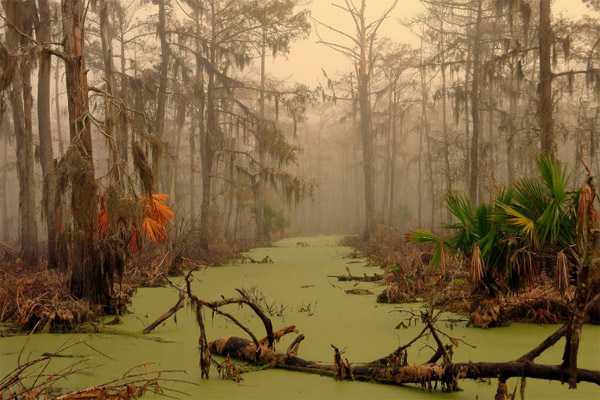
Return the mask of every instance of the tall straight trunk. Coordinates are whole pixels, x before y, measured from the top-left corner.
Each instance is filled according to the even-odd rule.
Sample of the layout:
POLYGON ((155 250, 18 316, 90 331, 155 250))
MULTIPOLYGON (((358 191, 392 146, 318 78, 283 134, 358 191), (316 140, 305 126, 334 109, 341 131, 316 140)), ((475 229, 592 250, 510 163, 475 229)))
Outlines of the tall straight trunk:
MULTIPOLYGON (((124 37, 125 33, 123 16, 120 12, 118 15, 119 25, 119 30, 121 38, 120 45, 120 70, 121 74, 120 79, 120 93, 121 101, 125 102, 128 97, 127 92, 129 87, 128 83, 128 79, 126 76, 126 66, 125 41, 124 37)), ((117 142, 119 150, 120 159, 127 163, 128 159, 129 135, 126 114, 122 112, 120 116, 120 133, 117 139, 117 142)))
MULTIPOLYGON (((165 128, 166 114, 167 91, 168 85, 168 71, 170 59, 170 48, 167 40, 166 27, 166 0, 158 0, 158 19, 157 32, 159 37, 161 50, 161 61, 159 69, 159 87, 157 97, 156 132, 158 137, 162 142, 165 128)), ((157 187, 160 190, 163 178, 162 170, 160 166, 159 160, 153 160, 153 165, 156 177, 157 187)))
POLYGON ((386 133, 386 145, 385 158, 383 166, 384 171, 383 186, 383 197, 381 214, 383 223, 390 223, 390 217, 387 213, 389 209, 390 191, 391 167, 392 147, 392 140, 394 125, 394 100, 395 84, 392 83, 393 77, 393 70, 390 68, 390 91, 388 99, 388 117, 386 133))
POLYGON ((61 118, 61 112, 59 94, 60 68, 60 64, 61 60, 58 58, 56 58, 56 63, 54 79, 55 87, 55 107, 56 121, 59 151, 61 158, 64 154, 64 142, 62 129, 61 118))
MULTIPOLYGON (((518 104, 518 82, 515 63, 511 61, 510 66, 509 98, 508 132, 506 145, 507 147, 507 174, 509 183, 515 181, 515 151, 514 142, 516 134, 516 130, 515 123, 518 104)), ((514 34, 514 25, 513 18, 512 15, 509 19, 509 31, 511 38, 514 34)))
POLYGON ((368 70, 367 50, 368 52, 367 33, 367 29, 365 19, 366 0, 362 0, 361 7, 358 20, 359 26, 360 52, 358 82, 358 92, 360 116, 360 127, 363 150, 364 195, 365 201, 365 212, 366 224, 363 236, 365 240, 370 238, 374 233, 376 224, 375 215, 375 165, 374 142, 373 132, 371 130, 371 106, 369 96, 369 89, 370 73, 368 70))
POLYGON ((84 52, 84 26, 85 4, 84 0, 62 0, 62 17, 64 40, 66 81, 71 145, 70 156, 72 162, 77 162, 77 171, 71 176, 72 188, 72 211, 73 231, 71 243, 70 261, 71 273, 70 292, 74 297, 86 299, 95 304, 108 305, 110 296, 110 289, 102 268, 101 259, 97 245, 97 187, 94 174, 90 121, 85 116, 89 113, 88 90, 84 52))
POLYGON ((229 185, 228 195, 226 207, 226 215, 225 228, 226 236, 229 237, 230 229, 230 225, 233 212, 234 205, 235 189, 234 179, 235 161, 235 153, 231 153, 229 159, 228 173, 229 185))
POLYGON ((259 116, 260 118, 257 135, 259 162, 259 174, 257 178, 256 187, 256 239, 257 243, 261 243, 269 239, 265 237, 264 220, 264 195, 265 185, 263 181, 262 172, 265 167, 266 156, 265 151, 266 144, 265 141, 266 130, 265 117, 265 100, 266 48, 266 28, 263 27, 261 37, 261 59, 259 107, 259 116))
POLYGON ((540 64, 539 69, 538 104, 538 117, 541 133, 541 148, 542 152, 552 156, 556 154, 556 141, 553 126, 552 78, 551 61, 551 51, 553 43, 553 34, 551 28, 551 0, 540 0, 539 5, 540 9, 539 28, 538 36, 539 42, 539 60, 540 64))
POLYGON ((360 227, 361 205, 359 201, 361 196, 360 189, 360 170, 358 156, 360 149, 360 133, 358 128, 357 113, 358 115, 357 104, 357 95, 355 91, 353 75, 351 73, 350 78, 350 83, 352 103, 353 112, 352 113, 352 142, 353 146, 352 151, 352 167, 355 192, 354 201, 355 213, 354 211, 355 219, 355 226, 360 227))
POLYGON ((104 77, 106 84, 106 95, 104 100, 105 106, 105 116, 104 131, 109 142, 108 149, 110 183, 114 184, 120 181, 119 176, 118 160, 119 158, 116 142, 115 127, 115 108, 112 98, 114 91, 114 72, 112 42, 112 36, 109 24, 108 15, 108 0, 103 0, 101 4, 100 13, 100 32, 104 73, 104 77))
POLYGON ((31 68, 30 61, 25 57, 17 58, 16 54, 21 51, 20 47, 27 48, 28 42, 12 26, 16 27, 22 32, 30 32, 31 20, 26 20, 27 13, 21 8, 32 6, 23 2, 4 0, 3 5, 6 18, 13 25, 6 28, 6 42, 15 66, 13 76, 10 100, 13 111, 13 120, 17 149, 17 174, 19 182, 19 233, 20 255, 26 264, 32 264, 36 262, 38 257, 38 242, 35 199, 34 164, 31 109, 32 105, 31 88, 31 68))
POLYGON ((422 119, 427 147, 427 169, 429 186, 430 208, 430 230, 435 232, 435 214, 436 206, 435 185, 433 171, 433 161, 432 154, 433 150, 432 148, 431 129, 429 123, 426 109, 428 97, 428 93, 426 85, 425 73, 425 69, 421 68, 421 79, 423 103, 422 104, 422 119))
MULTIPOLYGON (((206 118, 206 130, 201 140, 202 178, 202 199, 200 215, 200 237, 203 248, 207 251, 210 237, 210 217, 211 197, 212 181, 215 153, 214 144, 214 140, 217 134, 217 114, 215 94, 215 75, 214 71, 217 67, 217 49, 213 46, 209 46, 209 59, 212 67, 206 70, 208 76, 207 87, 206 118)), ((217 12, 215 9, 215 0, 211 0, 211 9, 210 13, 211 27, 211 43, 216 43, 218 26, 216 22, 217 12)))
MULTIPOLYGON (((203 49, 200 37, 202 30, 200 12, 197 7, 194 11, 196 35, 195 45, 196 51, 196 63, 194 93, 198 100, 196 115, 197 121, 198 130, 201 162, 204 163, 204 142, 206 134, 205 123, 205 109, 206 103, 204 87, 204 82, 203 61, 201 57, 203 49)), ((190 210, 193 221, 196 219, 196 209, 195 168, 196 146, 196 142, 193 129, 190 137, 191 153, 191 160, 192 166, 191 171, 190 184, 193 185, 190 189, 190 197, 191 205, 190 210)))
POLYGON ((196 213, 196 198, 195 167, 196 149, 195 130, 196 126, 195 122, 195 118, 192 117, 192 128, 190 134, 190 163, 191 163, 189 180, 190 202, 190 217, 193 222, 195 221, 196 213))
POLYGON ((428 177, 429 184, 430 206, 430 227, 431 231, 435 231, 435 215, 436 205, 435 184, 433 172, 433 159, 432 154, 433 150, 432 148, 431 129, 428 122, 427 117, 427 113, 424 114, 425 130, 427 145, 427 155, 428 177))
MULTIPOLYGON (((441 42, 440 47, 442 58, 441 62, 442 86, 442 127, 444 143, 444 161, 446 185, 446 191, 447 195, 452 193, 452 177, 450 163, 450 141, 448 136, 447 121, 447 85, 446 68, 445 47, 445 43, 443 29, 443 19, 442 17, 441 32, 441 42)), ((446 219, 449 224, 452 219, 452 212, 447 208, 446 219)))
MULTIPOLYGON (((60 217, 55 206, 55 198, 57 190, 57 180, 54 162, 50 110, 51 55, 43 50, 39 59, 38 82, 38 128, 40 147, 40 158, 43 175, 43 205, 46 217, 48 261, 48 267, 53 268, 57 267, 56 244, 57 234, 60 230, 60 217)), ((48 0, 38 0, 39 20, 36 25, 36 34, 39 42, 48 43, 51 39, 51 27, 49 23, 43 23, 50 20, 50 9, 48 0)))
MULTIPOLYGON (((172 161, 172 173, 170 193, 170 201, 175 206, 178 200, 176 195, 177 191, 177 180, 179 161, 179 157, 181 142, 182 133, 185 122, 186 114, 185 115, 186 107, 186 102, 181 98, 178 103, 176 114, 175 150, 174 155, 175 155, 172 161)), ((186 74, 182 72, 182 78, 184 82, 188 80, 186 74)))
MULTIPOLYGON (((395 108, 394 109, 393 119, 392 126, 392 147, 391 151, 390 172, 390 182, 389 205, 389 221, 392 226, 394 225, 394 215, 395 217, 394 207, 396 184, 396 169, 397 147, 398 147, 397 140, 397 121, 396 117, 395 108)), ((400 136, 402 136, 403 130, 403 126, 404 110, 400 116, 400 136)), ((396 103, 396 93, 394 99, 394 103, 396 103)), ((396 85, 394 85, 394 93, 396 88, 396 85)))
MULTIPOLYGON (((427 118, 427 108, 428 94, 426 89, 425 76, 425 68, 421 66, 420 71, 421 95, 421 116, 420 127, 419 146, 418 185, 418 222, 420 226, 422 226, 423 218, 423 212, 422 208, 423 202, 423 192, 422 188, 423 176, 423 141, 426 140, 428 148, 429 150, 429 130, 427 118)), ((423 46, 424 44, 423 39, 421 39, 420 61, 423 63, 423 46)), ((432 191, 431 202, 433 208, 434 207, 433 193, 432 191)), ((430 151, 428 151, 428 161, 430 161, 430 151)), ((432 220, 434 217, 433 209, 432 207, 432 220)))
POLYGON ((470 96, 471 102, 472 132, 470 154, 470 176, 469 191, 471 202, 475 207, 478 202, 479 160, 480 117, 480 91, 479 89, 480 85, 481 55, 481 38, 482 8, 482 0, 477 0, 477 13, 475 25, 475 36, 473 39, 473 77, 470 96))
POLYGON ((422 219, 423 198, 422 183, 423 179, 422 166, 423 162, 422 158, 423 150, 423 139, 425 127, 425 113, 426 111, 425 100, 423 97, 421 100, 421 117, 419 135, 418 165, 418 179, 417 183, 418 214, 417 222, 419 227, 422 227, 423 217, 422 219))
POLYGON ((2 207, 1 211, 2 223, 2 240, 6 242, 10 237, 9 233, 8 212, 8 198, 7 191, 8 169, 8 155, 9 133, 7 120, 3 119, 0 123, 0 126, 3 131, 1 136, 3 152, 2 157, 2 171, 0 181, 2 196, 2 207))
POLYGON ((489 200, 490 204, 493 204, 493 200, 495 193, 495 147, 494 122, 493 92, 493 88, 491 83, 489 84, 488 109, 488 136, 489 140, 488 145, 488 160, 489 196, 489 200))

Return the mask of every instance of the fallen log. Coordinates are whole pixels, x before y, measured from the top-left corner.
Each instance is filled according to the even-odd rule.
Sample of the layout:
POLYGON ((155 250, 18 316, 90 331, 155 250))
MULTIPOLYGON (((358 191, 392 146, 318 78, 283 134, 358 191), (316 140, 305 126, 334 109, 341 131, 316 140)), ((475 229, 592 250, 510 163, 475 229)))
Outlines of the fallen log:
POLYGON ((327 277, 331 278, 335 278, 339 281, 347 281, 368 282, 375 282, 380 281, 384 279, 384 275, 375 274, 371 276, 364 274, 363 276, 347 275, 328 275, 327 277))
MULTIPOLYGON (((429 385, 436 382, 443 384, 447 390, 455 390, 459 379, 471 379, 523 377, 537 379, 564 381, 569 381, 569 370, 558 365, 543 365, 534 363, 530 361, 516 361, 494 363, 486 362, 453 363, 443 364, 428 363, 419 365, 393 366, 361 365, 351 366, 353 380, 399 385, 407 384, 429 385)), ((334 365, 318 363, 300 358, 295 356, 277 352, 263 347, 258 358, 255 345, 251 340, 237 337, 226 337, 209 342, 209 349, 213 354, 225 357, 229 356, 243 361, 260 365, 269 365, 275 368, 305 372, 335 377, 334 365)), ((577 382, 589 382, 600 386, 600 371, 595 371, 584 369, 577 369, 577 382)))
POLYGON ((384 279, 385 275, 376 274, 369 276, 365 274, 362 276, 357 276, 353 275, 348 267, 346 267, 347 275, 328 275, 329 278, 336 278, 340 281, 348 281, 369 282, 373 282, 380 281, 384 279))

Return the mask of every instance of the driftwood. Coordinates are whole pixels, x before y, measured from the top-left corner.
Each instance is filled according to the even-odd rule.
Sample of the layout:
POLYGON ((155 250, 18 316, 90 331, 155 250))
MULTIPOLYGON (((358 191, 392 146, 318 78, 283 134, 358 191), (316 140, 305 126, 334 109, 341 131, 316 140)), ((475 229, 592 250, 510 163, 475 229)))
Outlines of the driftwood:
POLYGON ((347 281, 370 282, 375 282, 380 281, 384 279, 385 275, 380 274, 376 274, 369 276, 365 274, 362 276, 358 276, 352 275, 348 267, 345 268, 349 275, 328 275, 329 278, 335 278, 339 281, 347 281))
POLYGON ((345 275, 329 275, 327 276, 331 278, 335 278, 339 281, 348 281, 369 282, 375 282, 383 280, 384 276, 385 275, 381 275, 375 274, 371 276, 364 274, 363 276, 345 275))
MULTIPOLYGON (((569 372, 560 366, 542 365, 527 361, 514 361, 501 363, 455 363, 443 364, 429 363, 411 366, 390 366, 384 367, 373 364, 357 366, 349 366, 354 380, 398 385, 411 383, 430 386, 434 382, 442 383, 446 389, 451 390, 455 389, 459 379, 470 379, 493 378, 527 377, 531 378, 564 381, 568 380, 569 372)), ((209 348, 212 353, 222 356, 226 356, 261 365, 269 365, 275 368, 306 372, 335 377, 337 372, 333 365, 321 364, 303 359, 296 356, 280 353, 264 348, 259 359, 255 360, 256 349, 252 341, 237 337, 225 337, 209 343, 209 348)), ((577 369, 577 381, 591 382, 600 385, 600 371, 577 369)))
POLYGON ((256 260, 253 258, 249 256, 241 254, 243 255, 240 256, 240 260, 242 264, 271 264, 275 262, 268 255, 266 256, 261 260, 256 260))
POLYGON ((367 289, 359 288, 352 288, 354 289, 345 290, 345 293, 349 294, 360 295, 372 295, 373 293, 373 292, 367 289))

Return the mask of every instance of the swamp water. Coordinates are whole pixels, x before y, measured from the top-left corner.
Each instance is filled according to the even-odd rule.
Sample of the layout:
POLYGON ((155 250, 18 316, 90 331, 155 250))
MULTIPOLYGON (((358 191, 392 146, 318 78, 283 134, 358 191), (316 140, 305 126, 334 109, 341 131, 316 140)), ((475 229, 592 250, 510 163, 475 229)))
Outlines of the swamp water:
MULTIPOLYGON (((399 345, 412 339, 422 327, 414 324, 407 328, 393 329, 408 316, 398 309, 419 311, 419 304, 401 305, 383 305, 375 303, 375 296, 383 288, 375 283, 340 282, 326 275, 344 275, 348 266, 354 275, 372 274, 380 270, 365 266, 364 260, 354 260, 347 257, 351 250, 337 245, 339 236, 284 239, 269 248, 254 249, 250 255, 256 260, 269 255, 275 263, 225 266, 196 271, 193 289, 198 296, 205 299, 236 296, 235 288, 259 288, 277 313, 284 307, 282 315, 272 317, 274 329, 293 324, 307 337, 300 345, 299 357, 332 364, 333 354, 330 344, 346 350, 344 356, 352 363, 367 362, 388 354, 399 345), (354 287, 371 289, 375 295, 349 295, 343 291, 354 287), (309 243, 310 247, 297 246, 297 242, 309 243)), ((459 384, 463 391, 452 393, 430 392, 410 386, 404 387, 345 381, 339 383, 328 377, 280 370, 263 370, 243 374, 241 383, 219 379, 213 365, 210 380, 201 380, 197 347, 199 331, 191 311, 186 307, 149 335, 140 335, 141 330, 176 303, 178 295, 172 288, 145 288, 138 291, 123 324, 113 327, 119 334, 40 334, 32 336, 23 353, 23 360, 36 358, 47 352, 52 353, 67 341, 86 339, 88 346, 79 344, 67 351, 74 358, 54 358, 46 372, 54 371, 75 361, 83 360, 82 365, 90 368, 61 381, 60 386, 71 389, 100 384, 116 378, 136 365, 153 362, 148 370, 184 370, 188 372, 169 376, 197 384, 169 383, 164 385, 189 394, 169 393, 179 398, 226 399, 236 398, 419 399, 492 399, 496 389, 496 383, 463 381, 459 384)), ((540 326, 528 324, 513 324, 508 327, 485 330, 465 327, 464 321, 450 329, 443 321, 439 326, 454 337, 463 338, 476 349, 461 344, 455 351, 454 361, 509 361, 527 352, 555 330, 557 326, 540 326)), ((574 391, 559 383, 529 379, 526 384, 526 399, 600 399, 600 387, 583 383, 574 391)), ((578 363, 583 368, 600 369, 600 326, 585 325, 578 363)), ((26 336, 0 337, 0 376, 4 376, 16 366, 18 354, 26 341, 26 336)), ((205 312, 208 341, 225 336, 246 336, 235 324, 205 312)), ((264 331, 260 322, 249 310, 230 305, 229 311, 262 338, 264 331)), ((409 351, 409 363, 424 362, 431 354, 431 350, 417 343, 409 351)), ((560 363, 562 341, 539 358, 538 362, 553 364, 560 363)), ((284 338, 277 346, 283 352, 293 338, 293 334, 284 338)), ((511 392, 518 383, 515 378, 507 382, 511 392)))

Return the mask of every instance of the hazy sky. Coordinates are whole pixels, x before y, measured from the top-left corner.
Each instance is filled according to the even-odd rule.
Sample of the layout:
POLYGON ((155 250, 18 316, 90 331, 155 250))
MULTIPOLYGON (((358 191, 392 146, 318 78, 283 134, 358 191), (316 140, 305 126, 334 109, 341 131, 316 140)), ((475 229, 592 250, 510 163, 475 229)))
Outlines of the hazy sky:
MULTIPOLYGON (((338 72, 350 72, 350 66, 347 59, 325 46, 316 43, 318 39, 314 30, 313 23, 313 31, 308 39, 297 42, 292 45, 291 52, 287 60, 280 56, 268 65, 269 73, 279 78, 286 79, 290 84, 294 81, 307 84, 312 88, 319 78, 323 82, 322 67, 331 76, 338 72)), ((411 18, 424 10, 419 0, 399 0, 398 6, 380 30, 380 35, 387 36, 397 42, 414 44, 418 44, 414 36, 401 24, 401 20, 411 18)), ((349 16, 343 11, 332 6, 332 0, 313 0, 308 6, 314 18, 346 32, 351 32, 353 24, 349 16)), ((577 17, 589 12, 580 0, 555 0, 553 4, 553 13, 557 15, 563 12, 566 16, 577 17)), ((379 15, 391 4, 393 0, 367 0, 367 12, 371 20, 379 15)), ((324 40, 335 41, 339 39, 339 35, 333 33, 324 28, 319 28, 320 33, 324 40)), ((336 4, 340 4, 342 0, 336 0, 336 4)))

